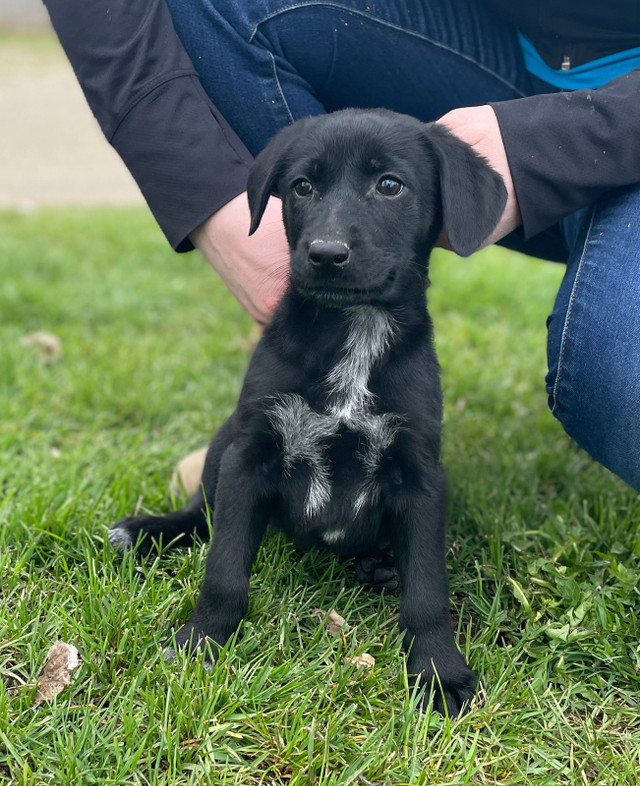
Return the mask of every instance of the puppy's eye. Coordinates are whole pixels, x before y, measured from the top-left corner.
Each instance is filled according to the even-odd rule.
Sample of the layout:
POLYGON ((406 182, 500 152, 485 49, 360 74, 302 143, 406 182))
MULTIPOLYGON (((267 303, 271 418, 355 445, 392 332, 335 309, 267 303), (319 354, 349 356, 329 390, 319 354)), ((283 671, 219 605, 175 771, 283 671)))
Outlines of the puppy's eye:
POLYGON ((382 177, 377 184, 376 189, 382 196, 397 196, 404 188, 404 184, 398 179, 390 177, 382 177))
POLYGON ((303 197, 308 196, 312 193, 313 189, 312 185, 307 179, 301 178, 294 183, 293 187, 297 195, 303 197))

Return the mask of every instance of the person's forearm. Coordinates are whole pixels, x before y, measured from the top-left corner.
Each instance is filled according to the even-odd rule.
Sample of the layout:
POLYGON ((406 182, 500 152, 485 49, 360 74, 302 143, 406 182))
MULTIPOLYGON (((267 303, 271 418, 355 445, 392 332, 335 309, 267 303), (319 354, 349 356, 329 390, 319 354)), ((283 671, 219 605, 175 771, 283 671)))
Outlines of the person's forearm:
POLYGON ((270 319, 287 286, 289 275, 289 252, 282 219, 281 201, 276 197, 271 197, 259 227, 253 235, 249 236, 250 214, 246 192, 242 193, 218 210, 191 234, 191 240, 221 277, 229 290, 252 317, 261 325, 265 325, 270 319))
POLYGON ((106 136, 131 171, 157 220, 173 246, 179 250, 190 250, 189 234, 207 218, 244 190, 251 157, 238 138, 206 96, 190 61, 175 32, 169 12, 163 0, 49 0, 44 0, 54 27, 75 71, 90 106, 106 136))
POLYGON ((639 182, 640 163, 640 71, 635 70, 612 81, 600 89, 544 94, 491 105, 497 116, 525 232, 527 238, 539 233, 572 212, 591 203, 606 190, 639 182))

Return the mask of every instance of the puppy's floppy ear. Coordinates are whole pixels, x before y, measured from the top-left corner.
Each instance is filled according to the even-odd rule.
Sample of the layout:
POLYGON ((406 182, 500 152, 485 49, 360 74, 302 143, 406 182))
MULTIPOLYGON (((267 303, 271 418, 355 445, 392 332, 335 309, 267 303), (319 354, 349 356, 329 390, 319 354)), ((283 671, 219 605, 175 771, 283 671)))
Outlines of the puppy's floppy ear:
POLYGON ((250 235, 254 233, 259 225, 271 193, 277 192, 278 182, 284 171, 287 161, 287 153, 301 125, 305 121, 301 120, 291 126, 286 127, 273 137, 256 158, 249 174, 247 189, 251 218, 250 235))
POLYGON ((443 223, 451 248, 461 256, 467 256, 474 252, 493 230, 501 217, 507 200, 507 193, 502 177, 489 166, 486 161, 469 146, 456 137, 443 126, 432 123, 427 126, 426 137, 437 156, 439 161, 443 223))

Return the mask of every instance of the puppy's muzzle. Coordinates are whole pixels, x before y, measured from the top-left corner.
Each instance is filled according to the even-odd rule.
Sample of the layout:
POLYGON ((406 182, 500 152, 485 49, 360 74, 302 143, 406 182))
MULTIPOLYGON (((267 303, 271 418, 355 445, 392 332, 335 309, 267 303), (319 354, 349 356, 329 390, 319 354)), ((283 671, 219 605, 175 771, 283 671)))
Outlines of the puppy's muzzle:
POLYGON ((343 267, 348 263, 350 251, 349 247, 345 242, 334 240, 318 240, 311 241, 308 254, 309 261, 312 267, 318 271, 331 272, 343 267))

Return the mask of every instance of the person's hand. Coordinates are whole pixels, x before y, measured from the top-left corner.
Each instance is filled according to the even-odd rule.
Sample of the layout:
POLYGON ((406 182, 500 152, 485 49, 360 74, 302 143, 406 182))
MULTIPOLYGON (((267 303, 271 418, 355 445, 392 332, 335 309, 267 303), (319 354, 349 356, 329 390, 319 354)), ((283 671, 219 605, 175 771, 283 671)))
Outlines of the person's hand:
POLYGON ((262 326, 268 322, 287 285, 289 272, 289 252, 282 220, 280 200, 274 196, 270 199, 259 227, 253 235, 249 237, 250 216, 246 192, 242 193, 217 211, 191 233, 190 239, 220 275, 227 287, 249 314, 262 326))
MULTIPOLYGON (((437 122, 447 127, 452 133, 472 147, 479 154, 484 157, 490 166, 502 176, 507 190, 507 202, 502 216, 492 233, 486 238, 480 247, 485 247, 501 239, 520 225, 521 219, 506 153, 496 115, 489 105, 473 107, 466 107, 453 110, 440 118, 437 122)), ((437 245, 449 248, 445 234, 441 233, 437 245)))

